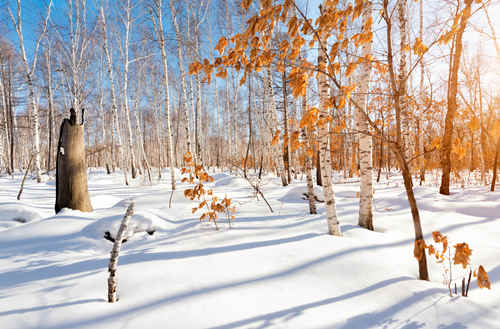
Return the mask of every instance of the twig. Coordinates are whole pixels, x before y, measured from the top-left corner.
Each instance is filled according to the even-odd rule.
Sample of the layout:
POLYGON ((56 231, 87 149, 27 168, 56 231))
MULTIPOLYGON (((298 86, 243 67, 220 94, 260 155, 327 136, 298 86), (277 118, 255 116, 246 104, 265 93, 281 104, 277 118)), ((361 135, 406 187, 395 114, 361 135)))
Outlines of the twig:
POLYGON ((169 200, 169 208, 171 208, 171 204, 173 196, 174 190, 172 190, 171 193, 169 200))
POLYGON ((22 181, 21 186, 19 192, 17 196, 17 200, 20 200, 22 192, 23 192, 25 182, 27 175, 31 168, 34 156, 34 154, 33 154, 30 159, 29 163, 22 181))
POLYGON ((468 296, 468 292, 470 287, 470 285, 472 274, 472 270, 470 270, 468 278, 468 280, 465 294, 466 298, 468 296))

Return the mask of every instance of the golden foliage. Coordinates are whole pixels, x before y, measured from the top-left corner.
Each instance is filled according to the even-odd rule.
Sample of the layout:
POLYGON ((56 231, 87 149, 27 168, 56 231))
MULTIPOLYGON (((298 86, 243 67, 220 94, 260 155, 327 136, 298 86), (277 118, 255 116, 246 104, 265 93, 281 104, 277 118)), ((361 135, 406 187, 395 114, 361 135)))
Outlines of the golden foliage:
POLYGON ((433 240, 437 243, 441 243, 442 245, 442 251, 440 255, 437 251, 436 249, 435 253, 436 259, 438 259, 438 262, 440 262, 444 261, 444 255, 448 248, 448 241, 447 237, 440 232, 438 231, 434 231, 433 233, 432 231, 433 240))
POLYGON ((224 54, 224 49, 226 49, 227 45, 227 39, 224 37, 223 37, 219 39, 219 41, 215 47, 215 50, 217 50, 221 56, 223 52, 224 54))
POLYGON ((201 70, 203 66, 202 65, 202 64, 196 61, 192 63, 189 66, 188 70, 189 74, 198 74, 201 70))
POLYGON ((277 130, 276 131, 274 135, 271 143, 272 145, 276 145, 279 141, 280 135, 280 131, 279 129, 277 130))
POLYGON ((482 288, 486 288, 491 289, 491 283, 490 281, 487 273, 484 269, 482 265, 480 265, 477 274, 477 282, 479 287, 482 288))
POLYGON ((417 37, 414 44, 413 49, 414 53, 418 56, 422 56, 428 49, 428 47, 424 44, 423 43, 421 39, 417 37))
POLYGON ((184 196, 191 200, 200 200, 198 206, 192 208, 192 213, 205 209, 205 210, 200 217, 200 221, 207 219, 214 222, 214 224, 218 229, 217 225, 218 213, 225 213, 229 222, 234 219, 235 207, 230 207, 232 200, 226 197, 220 202, 218 202, 218 197, 213 195, 213 190, 211 189, 206 190, 203 183, 212 183, 214 180, 204 169, 202 165, 195 165, 191 152, 186 152, 184 156, 184 160, 186 167, 181 169, 182 174, 187 174, 188 176, 183 178, 181 182, 187 182, 194 185, 194 187, 184 191, 184 196), (207 196, 211 197, 210 203, 207 196))
POLYGON ((469 247, 467 243, 463 242, 465 243, 459 243, 454 246, 455 250, 454 263, 455 265, 460 264, 461 264, 463 268, 466 268, 470 261, 470 257, 472 253, 472 251, 469 247))
POLYGON ((248 11, 249 8, 252 2, 252 0, 242 0, 241 5, 244 10, 244 11, 248 11))

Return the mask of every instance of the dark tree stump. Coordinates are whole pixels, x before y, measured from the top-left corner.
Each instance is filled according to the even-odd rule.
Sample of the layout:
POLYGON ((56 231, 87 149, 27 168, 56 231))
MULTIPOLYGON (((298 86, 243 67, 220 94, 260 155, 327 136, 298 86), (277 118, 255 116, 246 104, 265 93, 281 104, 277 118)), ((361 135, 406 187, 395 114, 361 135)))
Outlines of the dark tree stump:
POLYGON ((55 210, 57 214, 63 208, 68 208, 88 212, 93 211, 88 192, 88 188, 86 168, 86 161, 84 141, 84 126, 82 117, 82 124, 77 124, 75 112, 72 108, 70 119, 64 119, 61 125, 58 145, 56 173, 56 197, 55 210))

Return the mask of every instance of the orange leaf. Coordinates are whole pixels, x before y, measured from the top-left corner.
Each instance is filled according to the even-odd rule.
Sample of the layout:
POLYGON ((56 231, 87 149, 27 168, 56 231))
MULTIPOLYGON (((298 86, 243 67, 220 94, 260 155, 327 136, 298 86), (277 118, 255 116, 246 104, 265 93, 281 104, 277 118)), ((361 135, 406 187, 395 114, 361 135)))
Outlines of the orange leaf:
POLYGON ((478 272, 477 275, 477 282, 479 287, 482 288, 486 288, 491 289, 491 283, 488 276, 487 272, 484 270, 483 266, 479 266, 478 272))

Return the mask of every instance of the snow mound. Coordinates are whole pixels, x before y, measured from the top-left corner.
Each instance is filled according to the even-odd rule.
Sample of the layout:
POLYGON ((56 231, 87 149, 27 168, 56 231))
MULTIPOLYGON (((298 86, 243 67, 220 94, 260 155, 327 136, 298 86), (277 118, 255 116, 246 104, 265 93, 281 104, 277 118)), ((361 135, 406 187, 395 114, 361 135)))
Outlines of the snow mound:
MULTIPOLYGON (((284 196, 279 199, 279 201, 283 202, 292 203, 299 203, 308 202, 307 199, 307 195, 308 191, 306 186, 298 186, 300 187, 295 187, 289 190, 284 196)), ((316 186, 315 185, 314 190, 315 198, 317 202, 324 202, 323 193, 322 189, 316 186)))
POLYGON ((12 203, 0 203, 0 229, 6 229, 15 226, 19 225, 21 223, 26 223, 41 219, 43 217, 37 209, 20 203, 10 202, 12 203))
POLYGON ((220 179, 215 182, 215 187, 226 187, 230 188, 239 187, 248 187, 249 185, 247 181, 243 178, 239 177, 230 176, 225 178, 220 179))
MULTIPOLYGON (((128 240, 135 234, 145 232, 149 233, 151 236, 157 229, 166 229, 166 222, 153 214, 146 211, 136 211, 130 219, 127 230, 124 234, 124 239, 128 240)), ((88 238, 97 239, 103 239, 103 238, 107 231, 111 237, 114 238, 118 231, 124 214, 115 215, 101 218, 90 224, 82 230, 82 234, 88 238)))

